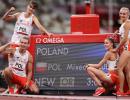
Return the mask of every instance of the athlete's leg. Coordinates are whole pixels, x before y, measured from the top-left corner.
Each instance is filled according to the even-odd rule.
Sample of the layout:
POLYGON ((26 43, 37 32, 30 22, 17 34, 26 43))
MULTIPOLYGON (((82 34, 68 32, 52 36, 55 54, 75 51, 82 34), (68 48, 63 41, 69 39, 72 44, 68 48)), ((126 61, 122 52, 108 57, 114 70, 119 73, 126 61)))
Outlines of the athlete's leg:
POLYGON ((95 81, 98 86, 97 90, 96 88, 94 95, 93 93, 93 96, 97 96, 101 95, 105 93, 108 93, 110 90, 108 87, 113 84, 113 83, 110 77, 105 74, 102 70, 92 67, 88 67, 87 70, 87 71, 91 78, 95 81))
POLYGON ((96 82, 97 86, 102 87, 101 81, 99 80, 93 72, 93 70, 97 70, 95 68, 89 67, 88 66, 87 71, 88 75, 96 82))
MULTIPOLYGON (((15 79, 15 83, 22 88, 26 90, 25 88, 27 80, 27 77, 23 77, 13 74, 13 78, 15 79)), ((31 80, 29 84, 29 88, 28 87, 27 89, 28 91, 28 88, 30 91, 31 92, 35 94, 38 94, 39 92, 39 90, 36 84, 31 80)))
POLYGON ((3 74, 5 78, 5 79, 10 87, 11 86, 13 85, 11 81, 12 75, 9 68, 8 67, 4 69, 3 74))
POLYGON ((31 84, 29 88, 32 93, 39 94, 39 89, 35 82, 33 82, 32 85, 31 84))
POLYGON ((109 79, 111 78, 107 76, 102 70, 94 68, 95 67, 88 67, 87 70, 88 73, 93 80, 95 80, 95 81, 98 86, 102 86, 101 81, 106 82, 112 84, 113 83, 111 79, 109 79))
POLYGON ((129 89, 130 91, 130 57, 127 64, 127 65, 125 69, 126 75, 125 73, 127 81, 129 89))
POLYGON ((124 92, 123 89, 124 83, 124 79, 125 79, 123 71, 125 66, 127 65, 129 58, 130 54, 129 56, 129 51, 123 51, 123 52, 120 57, 119 60, 119 61, 117 65, 119 78, 119 90, 120 92, 124 92))
POLYGON ((14 94, 14 84, 12 82, 12 72, 11 71, 8 67, 6 68, 5 69, 3 72, 5 79, 8 85, 9 93, 14 94))
POLYGON ((11 43, 13 43, 9 46, 12 48, 14 48, 19 47, 20 39, 21 39, 19 35, 17 34, 13 34, 11 39, 11 43))

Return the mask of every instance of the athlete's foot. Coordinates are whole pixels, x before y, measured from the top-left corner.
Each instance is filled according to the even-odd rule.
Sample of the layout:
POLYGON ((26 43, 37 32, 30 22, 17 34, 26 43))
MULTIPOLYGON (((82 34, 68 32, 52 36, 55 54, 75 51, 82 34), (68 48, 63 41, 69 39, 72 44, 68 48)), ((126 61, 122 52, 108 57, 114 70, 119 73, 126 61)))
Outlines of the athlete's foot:
POLYGON ((9 89, 6 89, 5 91, 0 94, 9 94, 9 89))
POLYGON ((14 89, 14 94, 20 94, 20 92, 18 88, 16 86, 14 89))
POLYGON ((22 89, 20 93, 23 94, 27 94, 27 91, 23 89, 22 89))
POLYGON ((9 94, 14 94, 14 88, 13 87, 9 87, 9 94))
POLYGON ((129 90, 124 94, 129 95, 130 95, 130 90, 129 90))
POLYGON ((123 92, 117 91, 116 94, 118 96, 128 96, 123 92))
POLYGON ((94 94, 92 95, 95 96, 99 96, 105 93, 106 91, 104 87, 100 87, 96 89, 94 94))

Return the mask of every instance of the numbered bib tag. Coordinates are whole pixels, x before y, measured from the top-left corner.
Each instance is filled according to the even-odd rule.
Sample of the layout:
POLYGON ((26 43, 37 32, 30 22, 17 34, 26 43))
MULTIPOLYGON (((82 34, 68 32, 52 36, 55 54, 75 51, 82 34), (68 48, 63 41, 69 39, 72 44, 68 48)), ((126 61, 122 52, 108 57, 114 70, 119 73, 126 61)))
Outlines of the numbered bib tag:
POLYGON ((23 71, 23 68, 21 63, 16 62, 15 67, 16 68, 20 70, 18 71, 23 71))
POLYGON ((18 32, 26 33, 27 32, 25 27, 21 27, 21 25, 18 30, 18 32))

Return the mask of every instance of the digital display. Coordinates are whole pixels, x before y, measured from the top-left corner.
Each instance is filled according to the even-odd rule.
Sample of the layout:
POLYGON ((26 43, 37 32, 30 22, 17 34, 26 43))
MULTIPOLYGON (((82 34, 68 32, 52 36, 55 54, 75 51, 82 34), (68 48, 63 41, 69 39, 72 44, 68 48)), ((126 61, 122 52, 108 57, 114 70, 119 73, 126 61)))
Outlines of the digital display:
POLYGON ((41 90, 43 89, 44 90, 94 90, 96 87, 95 83, 88 75, 85 68, 87 64, 93 63, 97 63, 101 60, 105 53, 105 49, 103 43, 76 43, 74 44, 36 44, 35 53, 34 66, 34 77, 36 82, 41 90))

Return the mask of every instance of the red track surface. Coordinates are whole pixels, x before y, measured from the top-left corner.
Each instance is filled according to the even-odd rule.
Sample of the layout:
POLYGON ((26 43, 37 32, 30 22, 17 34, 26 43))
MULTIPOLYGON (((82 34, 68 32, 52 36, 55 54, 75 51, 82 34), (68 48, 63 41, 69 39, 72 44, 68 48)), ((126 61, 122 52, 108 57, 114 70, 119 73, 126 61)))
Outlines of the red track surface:
POLYGON ((123 97, 109 96, 101 96, 97 97, 89 96, 49 96, 35 95, 1 95, 0 98, 0 100, 105 100, 103 99, 108 100, 130 100, 130 96, 128 97, 123 97))

